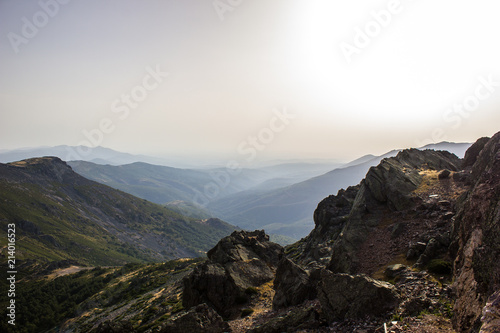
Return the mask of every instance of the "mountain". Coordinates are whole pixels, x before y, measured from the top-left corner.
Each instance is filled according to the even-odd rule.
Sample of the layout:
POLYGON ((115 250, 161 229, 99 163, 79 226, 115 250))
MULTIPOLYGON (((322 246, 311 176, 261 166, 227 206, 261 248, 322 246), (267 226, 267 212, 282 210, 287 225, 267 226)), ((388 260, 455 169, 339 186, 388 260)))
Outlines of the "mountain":
POLYGON ((89 180, 75 173, 66 163, 55 157, 43 157, 5 164, 0 164, 0 217, 1 235, 6 239, 7 224, 16 224, 17 250, 18 259, 35 259, 52 261, 71 259, 83 264, 98 265, 114 265, 134 261, 156 261, 184 257, 193 257, 201 255, 221 238, 236 228, 221 221, 200 221, 180 215, 166 208, 112 188, 89 180))
POLYGON ((142 155, 136 155, 120 152, 108 148, 97 146, 99 147, 74 146, 61 145, 53 147, 38 147, 9 150, 0 151, 0 163, 7 163, 32 158, 46 156, 53 156, 58 157, 62 160, 67 161, 82 160, 104 165, 117 165, 128 164, 136 162, 142 162, 154 164, 165 165, 176 164, 178 161, 174 159, 167 160, 160 158, 142 155))
POLYGON ((442 142, 433 144, 429 144, 418 149, 423 150, 427 149, 436 150, 441 150, 450 152, 461 158, 465 156, 466 151, 471 147, 472 143, 459 143, 447 142, 446 141, 442 142))
POLYGON ((214 197, 222 197, 245 190, 265 180, 268 176, 264 171, 249 169, 243 169, 234 174, 223 168, 210 169, 206 170, 181 169, 138 162, 119 166, 102 165, 81 161, 67 162, 76 172, 87 178, 159 204, 165 204, 169 202, 181 200, 203 206, 214 197))

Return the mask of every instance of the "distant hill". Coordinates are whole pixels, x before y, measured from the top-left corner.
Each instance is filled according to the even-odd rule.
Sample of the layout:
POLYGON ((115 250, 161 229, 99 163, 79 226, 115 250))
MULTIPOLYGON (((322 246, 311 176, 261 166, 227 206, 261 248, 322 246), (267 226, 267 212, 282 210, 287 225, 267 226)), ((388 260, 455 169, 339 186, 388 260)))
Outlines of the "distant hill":
POLYGON ((234 227, 219 220, 214 222, 200 221, 181 215, 161 206, 87 179, 75 173, 66 163, 55 157, 43 157, 6 164, 0 164, 0 226, 1 244, 5 246, 7 224, 15 222, 17 242, 17 259, 34 259, 52 261, 67 259, 75 260, 81 264, 98 265, 115 265, 129 262, 162 261, 174 258, 199 256, 212 247, 221 238, 233 231, 234 227))
POLYGON ((461 158, 463 158, 467 149, 473 144, 471 143, 463 143, 443 142, 442 142, 434 144, 430 144, 420 148, 421 150, 426 149, 443 150, 448 151, 456 155, 461 158))
POLYGON ((7 163, 32 158, 46 156, 54 156, 59 158, 64 161, 82 160, 104 165, 117 165, 128 164, 136 162, 142 162, 161 165, 174 165, 178 161, 164 159, 142 155, 135 155, 121 152, 111 149, 103 147, 92 147, 59 145, 54 147, 38 147, 8 150, 4 150, 0 151, 0 163, 7 163))
POLYGON ((183 201, 203 205, 213 195, 220 197, 243 191, 268 178, 266 171, 248 169, 243 169, 239 174, 230 176, 225 169, 211 169, 205 170, 181 169, 138 162, 119 166, 101 165, 83 161, 73 161, 68 163, 77 173, 87 178, 159 204, 165 204, 172 201, 183 201))

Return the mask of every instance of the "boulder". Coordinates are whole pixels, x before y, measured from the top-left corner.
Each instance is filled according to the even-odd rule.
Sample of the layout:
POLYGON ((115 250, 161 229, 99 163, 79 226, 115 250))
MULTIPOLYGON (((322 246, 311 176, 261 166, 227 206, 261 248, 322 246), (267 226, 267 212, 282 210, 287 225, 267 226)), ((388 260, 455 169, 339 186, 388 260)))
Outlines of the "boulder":
POLYGON ((246 291, 251 287, 257 287, 273 279, 279 258, 283 255, 283 249, 280 245, 270 242, 268 236, 262 231, 235 231, 229 236, 224 238, 212 249, 207 254, 208 260, 195 268, 191 274, 184 278, 183 307, 188 308, 203 303, 210 305, 224 318, 230 318, 239 314, 236 305, 245 303, 248 298, 246 291))
POLYGON ((316 296, 316 290, 315 283, 309 273, 288 259, 284 257, 281 260, 278 266, 274 283, 275 295, 273 301, 273 308, 276 309, 287 307, 300 304, 307 300, 314 299, 316 296))
POLYGON ((327 270, 322 270, 318 287, 318 295, 323 313, 326 318, 329 322, 350 319, 363 319, 367 317, 384 317, 398 306, 399 302, 399 296, 395 287, 386 282, 375 280, 363 274, 355 275, 351 275, 340 273, 333 273, 327 270))
POLYGON ((442 180, 444 179, 448 179, 450 177, 451 173, 449 170, 446 169, 442 171, 438 174, 438 179, 442 180))

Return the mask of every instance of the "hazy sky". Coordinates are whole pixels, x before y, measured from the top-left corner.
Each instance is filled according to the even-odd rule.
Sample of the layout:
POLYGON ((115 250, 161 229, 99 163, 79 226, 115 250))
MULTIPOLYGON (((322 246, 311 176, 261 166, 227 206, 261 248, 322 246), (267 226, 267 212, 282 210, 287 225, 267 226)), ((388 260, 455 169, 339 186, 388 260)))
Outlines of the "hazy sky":
POLYGON ((46 0, 34 1, 0 0, 0 150, 31 146, 90 143, 132 153, 218 156, 222 158, 239 157, 246 160, 276 158, 354 158, 367 153, 380 154, 392 149, 419 146, 436 141, 468 141, 500 131, 500 25, 498 0, 387 1, 317 0, 71 0, 46 0))

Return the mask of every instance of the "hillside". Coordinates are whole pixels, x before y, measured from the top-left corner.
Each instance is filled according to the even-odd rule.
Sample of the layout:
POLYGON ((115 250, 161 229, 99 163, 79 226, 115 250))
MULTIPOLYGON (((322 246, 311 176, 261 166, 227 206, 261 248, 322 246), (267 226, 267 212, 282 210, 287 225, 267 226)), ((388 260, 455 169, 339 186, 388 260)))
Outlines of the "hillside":
POLYGON ((70 259, 87 265, 114 265, 140 261, 158 261, 176 258, 198 256, 204 253, 222 237, 233 231, 234 227, 222 222, 214 223, 192 219, 181 215, 161 206, 89 180, 75 173, 66 163, 54 157, 32 159, 6 164, 0 164, 0 231, 2 246, 6 244, 6 226, 10 223, 16 223, 17 251, 18 259, 33 259, 51 261, 70 259))

